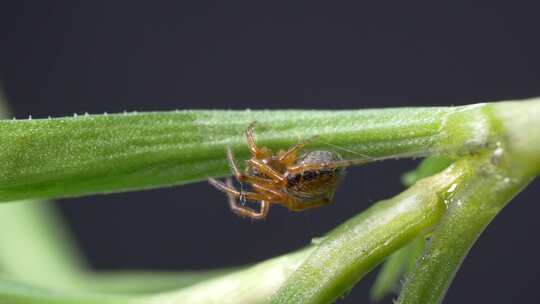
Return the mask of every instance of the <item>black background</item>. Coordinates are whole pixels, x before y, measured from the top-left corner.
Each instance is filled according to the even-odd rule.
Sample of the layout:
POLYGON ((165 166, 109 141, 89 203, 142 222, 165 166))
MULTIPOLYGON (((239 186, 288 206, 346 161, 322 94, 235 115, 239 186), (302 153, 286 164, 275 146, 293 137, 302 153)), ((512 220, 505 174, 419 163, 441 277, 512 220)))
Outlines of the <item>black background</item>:
MULTIPOLYGON (((495 1, 407 2, 403 1, 355 2, 329 2, 297 1, 285 4, 267 1, 156 1, 141 3, 134 1, 13 1, 0 7, 0 77, 17 118, 56 116, 90 113, 207 108, 261 109, 266 108, 323 108, 334 109, 423 105, 453 105, 536 96, 540 96, 540 50, 538 6, 523 2, 495 1)), ((415 167, 413 161, 388 161, 351 170, 336 196, 336 204, 304 213, 291 213, 279 207, 273 208, 267 220, 254 223, 237 217, 228 210, 224 196, 204 183, 166 189, 61 200, 58 204, 95 269, 202 269, 251 263, 296 249, 377 201, 402 191, 398 178, 401 172, 415 167)), ((540 192, 536 181, 499 215, 471 251, 449 292, 446 303, 537 303, 540 266, 538 241, 540 192)), ((341 303, 366 303, 372 273, 341 303)))

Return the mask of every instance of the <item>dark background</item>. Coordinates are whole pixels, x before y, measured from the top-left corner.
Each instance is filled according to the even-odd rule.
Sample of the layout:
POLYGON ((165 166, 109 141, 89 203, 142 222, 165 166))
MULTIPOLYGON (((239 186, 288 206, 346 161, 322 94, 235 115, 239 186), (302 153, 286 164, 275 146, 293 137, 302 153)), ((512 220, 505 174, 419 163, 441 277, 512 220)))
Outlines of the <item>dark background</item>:
MULTIPOLYGON (((415 105, 453 105, 536 96, 540 96, 540 49, 538 7, 524 2, 494 1, 485 2, 453 1, 447 3, 363 2, 325 2, 301 1, 282 5, 258 1, 171 1, 139 3, 135 1, 13 1, 0 7, 0 77, 17 118, 56 116, 90 113, 207 108, 261 109, 266 108, 358 108, 415 105)), ((267 220, 254 223, 237 217, 228 210, 225 197, 204 183, 166 189, 61 200, 58 204, 95 269, 202 269, 251 263, 296 249, 377 201, 400 192, 399 174, 414 167, 414 161, 390 161, 352 169, 338 192, 335 205, 301 213, 292 213, 279 207, 273 207, 267 220)), ((481 237, 466 260, 449 292, 446 303, 532 303, 539 301, 540 248, 536 232, 540 231, 538 217, 540 192, 537 181, 507 207, 481 237)), ((366 303, 372 273, 341 303, 366 303)))

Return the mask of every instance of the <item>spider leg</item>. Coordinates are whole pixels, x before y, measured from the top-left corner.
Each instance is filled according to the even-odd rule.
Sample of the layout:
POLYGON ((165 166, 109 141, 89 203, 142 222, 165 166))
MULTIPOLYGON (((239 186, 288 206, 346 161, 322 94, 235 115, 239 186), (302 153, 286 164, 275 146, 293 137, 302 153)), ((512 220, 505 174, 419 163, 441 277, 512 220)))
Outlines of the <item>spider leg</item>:
POLYGON ((232 211, 238 215, 245 217, 248 217, 257 220, 264 219, 267 215, 269 210, 270 204, 266 201, 262 200, 261 202, 260 200, 260 209, 258 212, 248 207, 238 205, 238 204, 235 198, 231 197, 229 197, 229 204, 231 211, 232 211))
POLYGON ((246 137, 248 146, 251 153, 255 158, 263 158, 267 157, 271 155, 271 151, 265 147, 261 148, 257 147, 257 146, 254 139, 253 132, 254 125, 256 124, 256 121, 253 121, 248 127, 246 130, 246 137))
POLYGON ((259 148, 256 146, 253 135, 253 130, 254 126, 256 123, 254 120, 248 127, 246 130, 246 133, 247 143, 250 150, 253 155, 257 155, 259 151, 259 148))
POLYGON ((314 140, 318 137, 318 134, 307 139, 300 143, 296 144, 292 146, 285 152, 279 157, 279 162, 284 163, 282 164, 288 165, 293 164, 296 159, 298 155, 298 152, 302 150, 303 148, 314 140))
POLYGON ((268 199, 269 201, 278 202, 282 202, 282 203, 287 201, 287 195, 282 192, 269 188, 269 187, 257 184, 252 184, 251 186, 259 192, 261 192, 267 195, 268 195, 268 199))
POLYGON ((250 165, 256 168, 259 172, 264 174, 268 176, 273 180, 283 185, 285 185, 287 182, 286 178, 280 173, 269 166, 263 162, 261 160, 252 158, 247 161, 249 165, 250 165))
POLYGON ((230 167, 233 172, 233 173, 237 178, 242 175, 236 164, 233 153, 230 147, 227 147, 226 149, 226 153, 229 164, 230 167))
MULTIPOLYGON (((268 201, 264 200, 260 200, 260 209, 258 212, 246 206, 242 206, 237 203, 236 197, 227 192, 229 205, 230 209, 235 213, 241 216, 248 217, 254 219, 262 219, 266 217, 268 213, 270 205, 268 201)), ((227 178, 225 186, 233 189, 232 181, 227 178)))
POLYGON ((272 180, 267 179, 255 176, 253 176, 247 175, 241 172, 236 163, 232 150, 228 146, 227 148, 227 158, 232 171, 237 180, 240 182, 246 181, 252 183, 258 183, 268 185, 276 183, 272 180))
POLYGON ((267 197, 260 193, 250 192, 241 192, 233 188, 231 180, 227 178, 227 185, 222 182, 215 179, 209 177, 208 179, 209 183, 219 190, 220 190, 235 198, 244 198, 248 200, 265 200, 268 198, 267 197))
POLYGON ((324 163, 302 164, 293 165, 288 167, 287 171, 292 174, 296 174, 301 173, 307 171, 312 171, 324 169, 333 169, 351 166, 354 165, 359 165, 369 163, 374 161, 377 159, 358 159, 354 160, 344 160, 324 163))

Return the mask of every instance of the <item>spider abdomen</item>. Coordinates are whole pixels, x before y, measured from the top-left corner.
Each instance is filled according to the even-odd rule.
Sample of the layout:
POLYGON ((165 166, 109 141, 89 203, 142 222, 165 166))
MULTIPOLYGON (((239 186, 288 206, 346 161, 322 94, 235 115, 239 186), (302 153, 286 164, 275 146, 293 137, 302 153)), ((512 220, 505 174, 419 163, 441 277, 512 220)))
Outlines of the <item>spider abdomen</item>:
MULTIPOLYGON (((287 180, 287 192, 294 200, 294 210, 300 210, 315 207, 330 203, 340 179, 344 172, 344 168, 327 168, 329 169, 308 170, 298 173, 290 174, 286 174, 287 180)), ((336 153, 328 151, 312 151, 302 156, 296 163, 301 165, 312 164, 330 163, 341 160, 341 157, 336 153)))

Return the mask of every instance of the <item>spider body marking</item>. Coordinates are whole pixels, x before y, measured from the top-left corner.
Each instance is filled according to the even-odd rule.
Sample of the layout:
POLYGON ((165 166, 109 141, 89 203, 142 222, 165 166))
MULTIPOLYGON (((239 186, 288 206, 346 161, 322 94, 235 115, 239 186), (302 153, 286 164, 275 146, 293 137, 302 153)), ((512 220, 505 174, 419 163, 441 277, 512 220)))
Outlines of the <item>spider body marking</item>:
MULTIPOLYGON (((293 173, 285 172, 287 183, 285 191, 291 196, 291 200, 288 206, 291 210, 300 211, 306 209, 320 206, 331 203, 336 189, 341 179, 345 172, 345 168, 327 168, 329 169, 309 170, 297 173, 293 173)), ((333 162, 341 159, 339 154, 328 151, 312 151, 302 155, 295 164, 298 165, 313 164, 333 162)))
POLYGON ((232 172, 238 182, 249 184, 253 190, 249 192, 239 191, 235 189, 230 178, 227 178, 225 183, 212 178, 207 178, 210 184, 227 194, 231 210, 236 214, 254 219, 262 219, 266 217, 271 203, 282 205, 293 211, 299 211, 332 203, 333 196, 346 167, 350 165, 368 163, 370 159, 348 160, 342 160, 341 156, 334 152, 324 150, 301 153, 302 149, 315 138, 314 137, 292 146, 287 150, 273 154, 271 150, 265 147, 257 147, 253 137, 253 130, 254 122, 246 130, 247 141, 252 157, 246 161, 246 168, 244 172, 239 170, 231 150, 227 147, 227 156, 232 172), (260 210, 256 211, 250 207, 238 204, 238 200, 260 201, 260 210))

